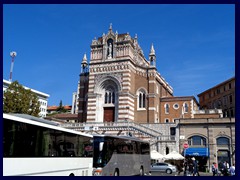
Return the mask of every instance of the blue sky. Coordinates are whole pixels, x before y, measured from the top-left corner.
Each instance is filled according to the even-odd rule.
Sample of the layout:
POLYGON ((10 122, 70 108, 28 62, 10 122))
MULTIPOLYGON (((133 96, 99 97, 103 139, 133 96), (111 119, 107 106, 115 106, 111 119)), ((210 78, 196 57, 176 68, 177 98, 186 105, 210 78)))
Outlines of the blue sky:
POLYGON ((11 62, 10 51, 17 51, 17 56, 14 62, 13 75, 12 79, 26 86, 50 95, 49 101, 49 105, 58 105, 61 99, 64 105, 72 103, 72 93, 77 90, 77 85, 79 78, 81 61, 86 51, 88 60, 90 59, 90 45, 94 37, 99 37, 108 32, 109 24, 112 23, 113 31, 118 31, 119 34, 128 32, 133 37, 137 34, 139 43, 147 59, 151 45, 153 42, 157 58, 157 70, 173 88, 174 92, 174 96, 190 96, 194 95, 197 99, 198 94, 234 76, 235 76, 235 6, 232 4, 203 4, 199 5, 181 4, 176 5, 172 4, 146 4, 142 5, 138 4, 117 5, 109 4, 74 4, 51 5, 3 4, 3 78, 8 80, 10 72, 11 62))

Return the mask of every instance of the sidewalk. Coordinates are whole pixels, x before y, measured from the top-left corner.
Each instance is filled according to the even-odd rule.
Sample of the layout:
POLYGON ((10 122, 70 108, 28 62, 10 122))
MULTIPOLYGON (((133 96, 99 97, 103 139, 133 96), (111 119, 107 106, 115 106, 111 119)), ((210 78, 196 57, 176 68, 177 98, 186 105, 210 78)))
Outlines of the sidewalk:
MULTIPOLYGON (((202 176, 213 176, 213 173, 211 172, 199 172, 199 175, 202 176)), ((180 175, 175 175, 178 176, 184 176, 183 172, 182 171, 180 175)))

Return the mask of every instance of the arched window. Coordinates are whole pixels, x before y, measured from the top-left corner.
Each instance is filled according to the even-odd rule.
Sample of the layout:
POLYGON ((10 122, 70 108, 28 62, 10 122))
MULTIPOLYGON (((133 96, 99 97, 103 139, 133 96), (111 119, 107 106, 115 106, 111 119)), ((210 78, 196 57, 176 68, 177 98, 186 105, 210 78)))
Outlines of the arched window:
POLYGON ((230 143, 228 138, 224 137, 220 137, 218 138, 217 139, 217 145, 229 145, 230 143))
POLYGON ((105 104, 107 104, 108 96, 107 92, 105 92, 105 104))
POLYGON ((139 96, 139 108, 141 108, 142 104, 142 93, 140 93, 139 96))
POLYGON ((169 154, 169 147, 166 147, 166 155, 169 154))
POLYGON ((188 113, 188 104, 186 103, 184 103, 184 113, 188 113))
POLYGON ((146 94, 144 90, 142 89, 140 90, 139 90, 137 94, 138 94, 138 108, 145 108, 146 106, 146 94))
POLYGON ((142 101, 143 99, 142 107, 145 108, 145 93, 143 93, 143 98, 142 101))
POLYGON ((169 104, 165 104, 165 114, 169 114, 169 104))
POLYGON ((112 102, 114 105, 115 101, 115 94, 116 93, 112 92, 112 102))
POLYGON ((111 90, 107 90, 105 93, 105 98, 104 96, 105 102, 105 104, 114 104, 115 102, 115 95, 113 91, 111 90))
POLYGON ((206 143, 206 138, 205 138, 201 136, 193 136, 189 138, 188 139, 188 144, 191 146, 205 146, 205 148, 207 144, 206 143))

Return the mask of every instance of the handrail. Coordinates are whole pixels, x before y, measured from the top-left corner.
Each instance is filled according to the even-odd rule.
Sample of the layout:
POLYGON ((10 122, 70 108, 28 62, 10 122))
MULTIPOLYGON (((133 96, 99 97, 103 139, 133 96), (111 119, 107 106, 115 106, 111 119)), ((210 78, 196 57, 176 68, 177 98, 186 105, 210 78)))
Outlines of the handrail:
POLYGON ((77 128, 84 130, 85 127, 97 127, 102 129, 109 128, 119 128, 117 127, 132 129, 132 130, 136 130, 142 133, 147 134, 153 137, 157 137, 162 136, 162 133, 159 132, 155 130, 137 123, 136 122, 132 122, 121 121, 117 122, 93 122, 75 123, 66 123, 60 124, 61 127, 72 128, 74 129, 77 128))

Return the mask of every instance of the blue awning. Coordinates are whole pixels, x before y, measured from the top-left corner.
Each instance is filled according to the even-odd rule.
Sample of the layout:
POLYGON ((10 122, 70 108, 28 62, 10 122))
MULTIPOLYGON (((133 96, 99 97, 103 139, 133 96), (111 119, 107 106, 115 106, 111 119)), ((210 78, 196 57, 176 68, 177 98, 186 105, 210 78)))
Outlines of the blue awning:
POLYGON ((185 150, 185 155, 194 156, 204 156, 209 157, 209 149, 207 148, 190 148, 192 147, 188 148, 185 150))

